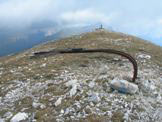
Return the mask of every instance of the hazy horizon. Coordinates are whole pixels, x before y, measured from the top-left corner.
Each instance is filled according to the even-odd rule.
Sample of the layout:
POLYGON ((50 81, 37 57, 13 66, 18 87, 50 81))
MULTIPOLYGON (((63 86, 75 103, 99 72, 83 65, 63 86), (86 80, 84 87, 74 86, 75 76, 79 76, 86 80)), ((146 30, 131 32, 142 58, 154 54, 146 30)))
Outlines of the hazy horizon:
POLYGON ((63 29, 67 27, 82 27, 90 25, 93 25, 97 23, 102 23, 106 27, 112 27, 116 31, 121 32, 139 37, 152 42, 157 45, 162 46, 162 1, 160 0, 141 0, 132 1, 128 0, 120 0, 116 1, 112 0, 93 0, 93 2, 89 0, 70 0, 66 1, 60 0, 0 0, 0 41, 1 45, 0 47, 2 52, 2 47, 6 49, 12 47, 12 44, 18 43, 24 43, 25 40, 25 44, 32 43, 37 43, 32 41, 43 42, 38 39, 44 39, 44 37, 39 37, 42 33, 45 37, 54 34, 59 30, 63 29), (34 35, 35 39, 32 38, 34 35))

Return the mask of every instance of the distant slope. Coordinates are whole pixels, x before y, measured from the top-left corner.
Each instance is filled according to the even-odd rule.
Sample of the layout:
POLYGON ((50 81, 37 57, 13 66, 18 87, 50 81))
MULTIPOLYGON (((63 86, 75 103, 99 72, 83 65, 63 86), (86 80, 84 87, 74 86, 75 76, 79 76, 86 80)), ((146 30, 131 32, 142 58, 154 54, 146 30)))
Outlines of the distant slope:
POLYGON ((88 32, 92 32, 90 31, 94 30, 94 26, 84 26, 70 27, 66 27, 62 29, 58 29, 53 27, 54 28, 39 29, 41 27, 37 26, 38 29, 34 29, 35 28, 34 26, 32 31, 32 29, 23 30, 22 32, 20 31, 16 32, 12 31, 7 31, 6 29, 6 33, 4 33, 0 34, 0 40, 1 44, 0 47, 1 51, 0 52, 0 56, 3 56, 15 53, 20 52, 33 47, 33 46, 38 45, 42 43, 44 43, 51 40, 56 40, 67 37, 74 35, 78 35, 82 33, 88 32), (49 33, 51 34, 48 34, 49 33))

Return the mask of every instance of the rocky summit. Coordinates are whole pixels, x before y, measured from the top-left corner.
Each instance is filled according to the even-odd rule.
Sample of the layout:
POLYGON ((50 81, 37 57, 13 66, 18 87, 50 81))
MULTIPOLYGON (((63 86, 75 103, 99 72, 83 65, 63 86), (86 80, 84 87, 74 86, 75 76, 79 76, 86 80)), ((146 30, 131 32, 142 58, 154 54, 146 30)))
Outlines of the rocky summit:
POLYGON ((20 53, 0 58, 0 122, 4 122, 8 121, 13 122, 25 121, 30 122, 108 122, 162 122, 162 48, 142 39, 121 33, 108 31, 102 29, 91 32, 78 35, 55 41, 51 41, 47 43, 39 45, 33 48, 20 53), (56 54, 31 58, 34 52, 47 51, 54 49, 64 49, 66 48, 85 48, 90 49, 105 48, 118 50, 129 54, 135 58, 138 64, 138 75, 135 83, 132 83, 135 89, 131 94, 128 92, 124 93, 117 89, 119 88, 114 89, 110 86, 119 81, 124 82, 130 82, 133 75, 133 68, 131 63, 125 58, 117 55, 102 53, 70 54, 56 54))

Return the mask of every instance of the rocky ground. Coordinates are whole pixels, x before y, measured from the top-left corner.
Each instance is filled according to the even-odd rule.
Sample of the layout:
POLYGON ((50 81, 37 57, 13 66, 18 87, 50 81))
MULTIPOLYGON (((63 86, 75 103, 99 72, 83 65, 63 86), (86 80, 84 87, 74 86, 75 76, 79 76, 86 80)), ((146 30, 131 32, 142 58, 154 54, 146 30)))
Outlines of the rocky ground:
POLYGON ((88 122, 150 122, 161 122, 162 120, 162 60, 160 56, 162 56, 162 48, 135 37, 130 36, 119 33, 104 31, 99 31, 80 35, 41 45, 21 53, 10 56, 4 57, 0 59, 0 122, 10 121, 13 122, 26 121, 37 122, 69 122, 73 121, 88 122), (138 61, 138 76, 135 83, 138 85, 138 91, 134 94, 125 94, 111 88, 111 81, 116 80, 124 80, 131 81, 133 70, 131 63, 126 59, 120 56, 104 54, 80 54, 58 55, 43 57, 31 58, 32 53, 36 51, 49 50, 55 48, 72 48, 70 47, 95 48, 112 48, 126 52, 132 55, 138 61))

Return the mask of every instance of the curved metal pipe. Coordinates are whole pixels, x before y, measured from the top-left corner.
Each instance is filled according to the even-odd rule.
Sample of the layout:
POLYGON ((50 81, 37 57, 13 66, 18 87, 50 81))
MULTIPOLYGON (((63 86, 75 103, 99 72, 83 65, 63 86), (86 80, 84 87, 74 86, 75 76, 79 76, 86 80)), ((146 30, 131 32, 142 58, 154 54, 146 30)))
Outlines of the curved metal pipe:
POLYGON ((135 82, 136 77, 137 79, 138 68, 136 60, 130 55, 124 52, 112 49, 90 49, 78 48, 74 48, 72 49, 64 49, 62 50, 56 49, 46 52, 38 52, 33 54, 36 56, 37 56, 49 54, 60 54, 75 53, 98 53, 96 52, 103 53, 108 53, 120 55, 126 58, 132 63, 134 71, 134 76, 133 74, 132 82, 135 82))

